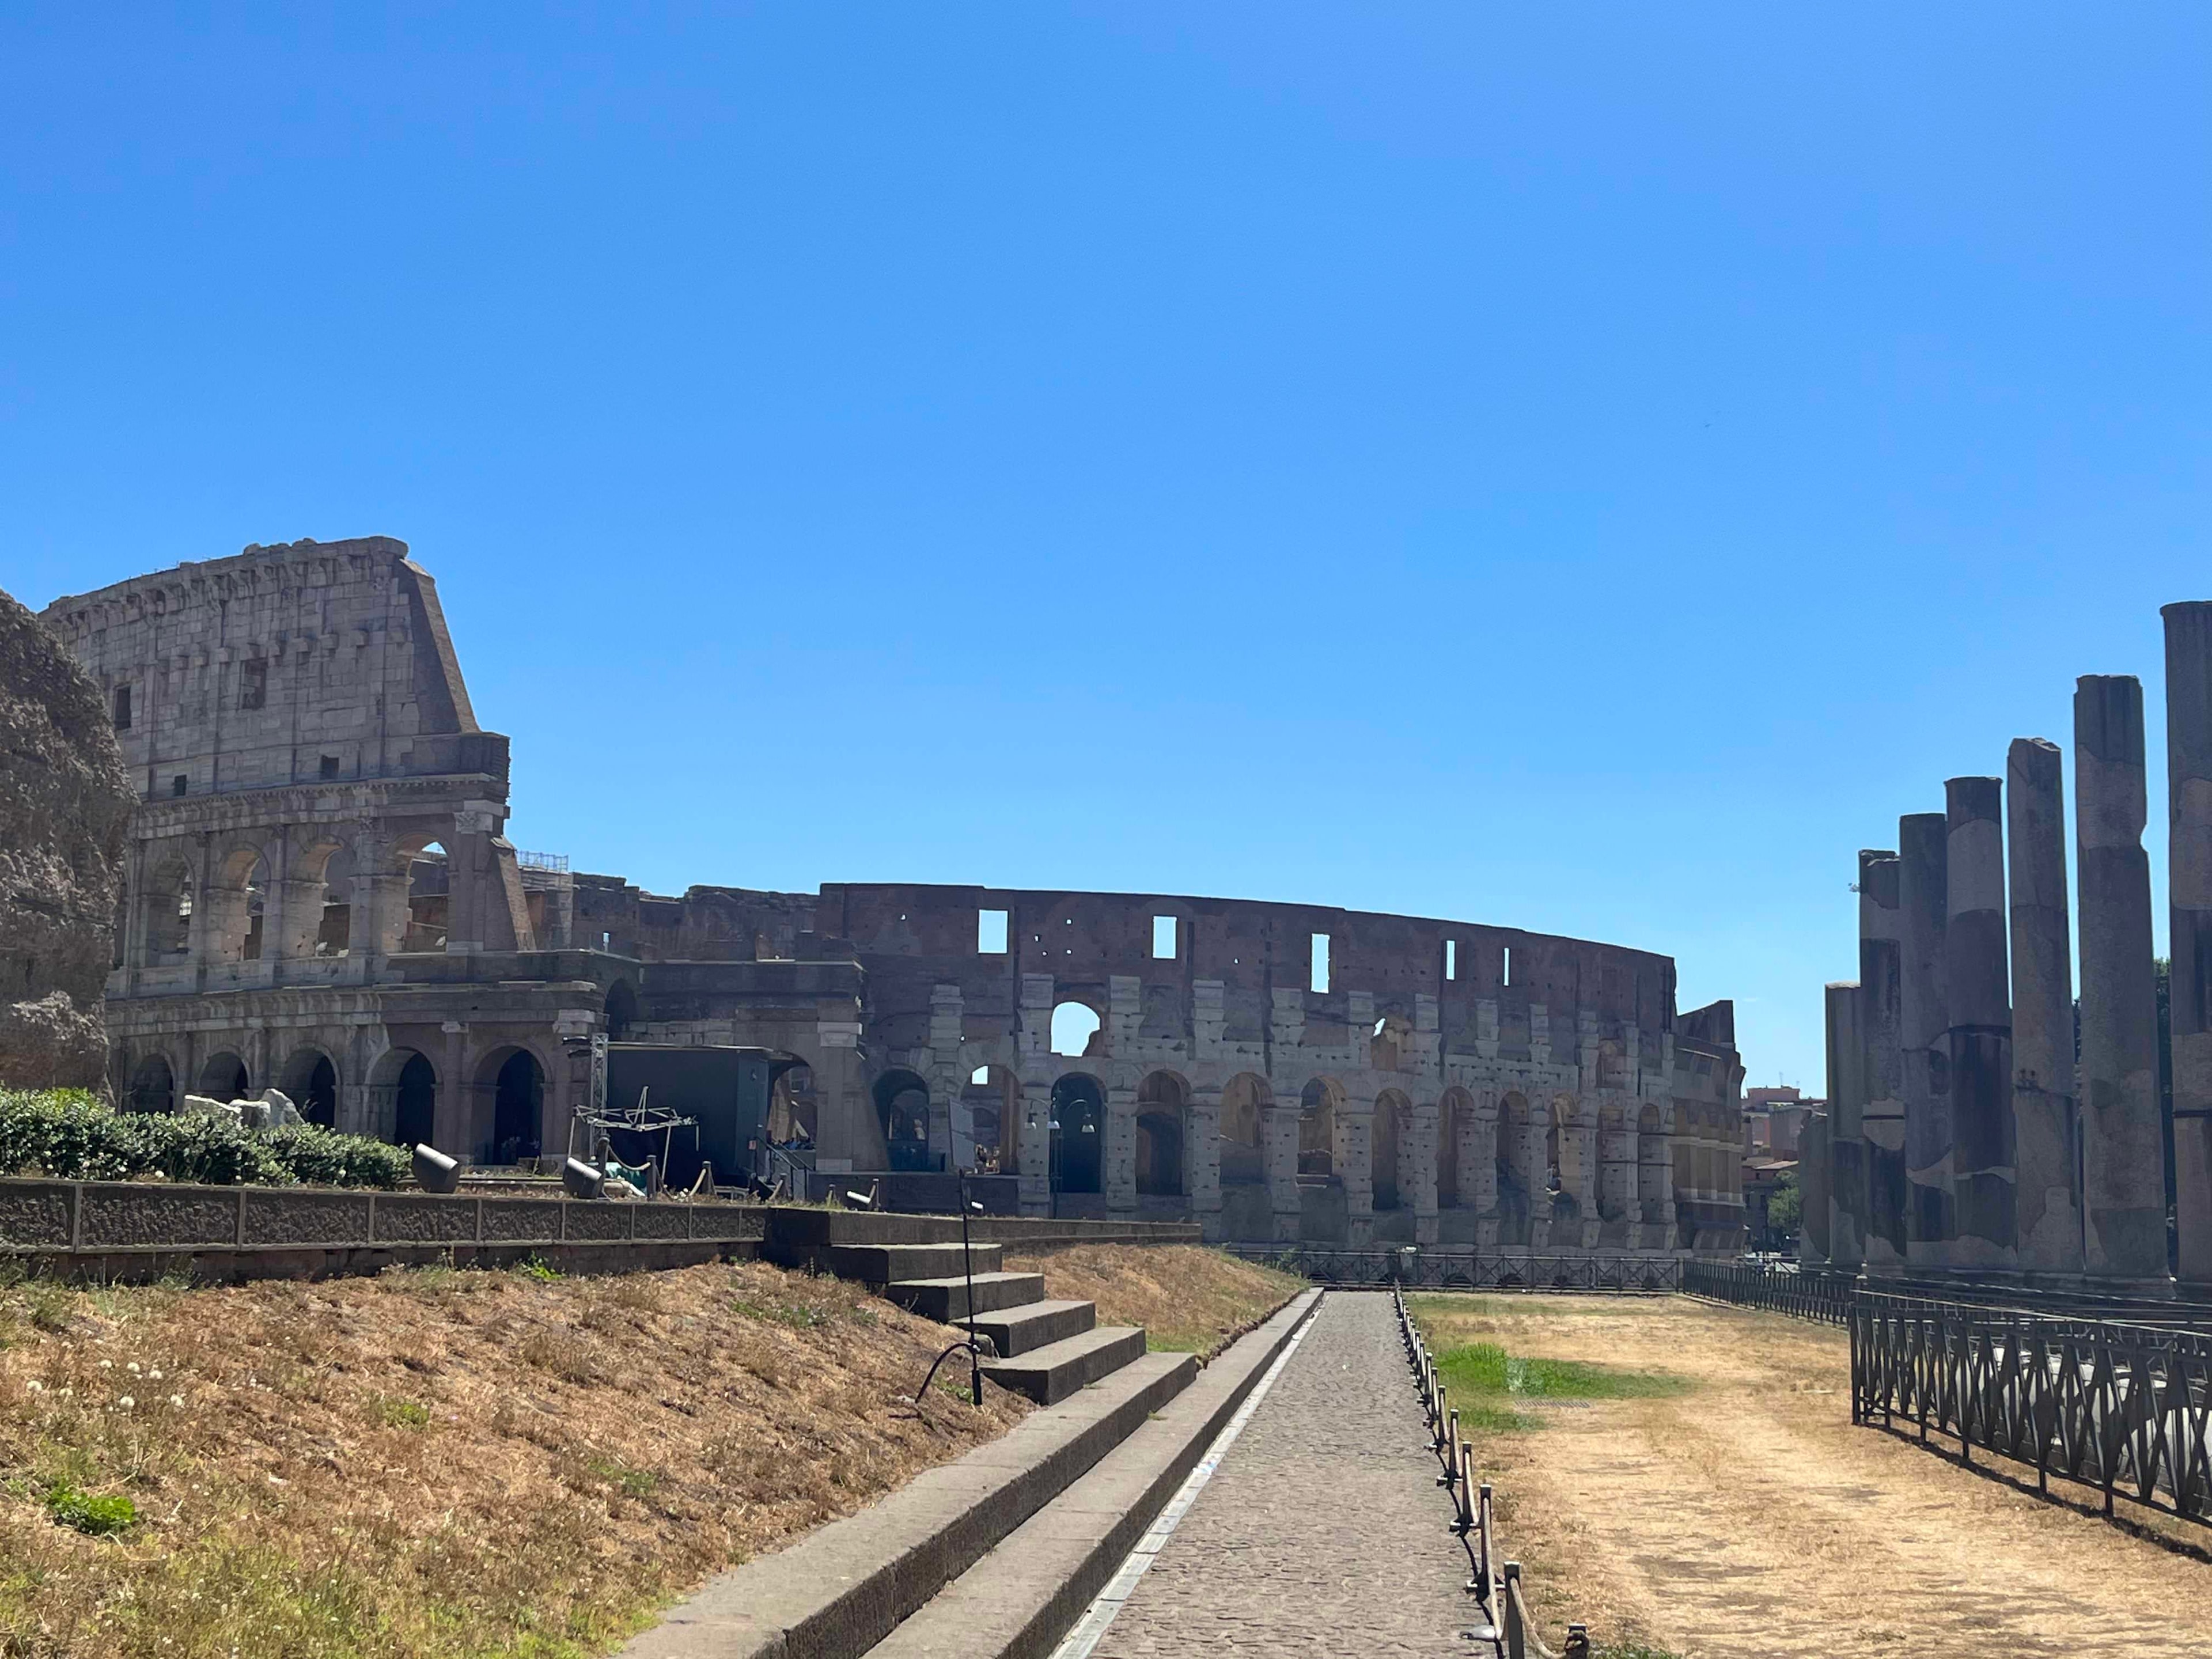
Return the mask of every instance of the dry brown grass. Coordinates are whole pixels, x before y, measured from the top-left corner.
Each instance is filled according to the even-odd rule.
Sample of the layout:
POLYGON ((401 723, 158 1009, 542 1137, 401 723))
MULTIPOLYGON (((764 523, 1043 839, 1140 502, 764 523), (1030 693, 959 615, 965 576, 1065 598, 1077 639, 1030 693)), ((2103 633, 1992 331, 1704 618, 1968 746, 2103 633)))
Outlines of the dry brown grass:
POLYGON ((1048 1297, 1094 1301, 1101 1324, 1144 1326, 1151 1349, 1194 1352, 1208 1359, 1231 1339, 1305 1286, 1297 1277, 1198 1246, 1078 1245, 1044 1252, 1007 1252, 1003 1259, 1008 1269, 1044 1273, 1048 1297))
POLYGON ((1599 1644, 1641 1640, 1693 1659, 1871 1659, 1875 1656, 2104 1655, 2200 1656, 2212 1651, 2212 1532, 2138 1514, 2135 1530, 2037 1497, 1984 1469, 1968 1470, 1879 1430, 1850 1425, 1848 1344, 1842 1332, 1775 1315, 1686 1301, 1535 1296, 1421 1299, 1432 1343, 1497 1341, 1515 1356, 1589 1361, 1687 1378, 1691 1391, 1664 1398, 1519 1402, 1535 1431, 1474 1435, 1481 1476, 1496 1482, 1504 1551, 1526 1563, 1526 1581, 1554 1648, 1569 1616, 1587 1619, 1599 1644))
POLYGON ((667 1600, 720 1569, 862 1505, 915 1474, 1002 1432, 1027 1406, 994 1389, 980 1412, 945 1392, 919 1413, 905 1402, 946 1333, 848 1285, 748 1263, 604 1279, 538 1280, 519 1272, 393 1271, 377 1279, 211 1289, 72 1291, 34 1284, 0 1291, 0 1655, 191 1659, 197 1656, 555 1656, 602 1651, 667 1600), (87 1537, 50 1521, 42 1498, 56 1481, 95 1494, 129 1496, 143 1519, 120 1538, 87 1537))

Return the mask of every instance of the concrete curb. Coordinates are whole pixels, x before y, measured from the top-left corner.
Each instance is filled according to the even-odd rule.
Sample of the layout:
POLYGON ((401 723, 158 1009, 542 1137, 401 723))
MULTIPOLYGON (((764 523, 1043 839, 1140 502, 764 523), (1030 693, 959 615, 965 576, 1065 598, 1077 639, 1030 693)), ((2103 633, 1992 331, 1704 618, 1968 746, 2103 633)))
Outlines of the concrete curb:
POLYGON ((1319 1305, 1322 1291, 1300 1292, 1247 1340, 1218 1355, 1200 1379, 963 1576, 872 1650, 878 1659, 1044 1659, 1083 1614, 1291 1340, 1319 1305))
POLYGON ((1148 1354, 1061 1404, 1033 1413, 999 1439, 923 1474, 867 1510, 821 1528, 789 1548, 721 1574, 619 1651, 628 1659, 844 1659, 866 1652, 1194 1382, 1200 1373, 1192 1355, 1148 1354))

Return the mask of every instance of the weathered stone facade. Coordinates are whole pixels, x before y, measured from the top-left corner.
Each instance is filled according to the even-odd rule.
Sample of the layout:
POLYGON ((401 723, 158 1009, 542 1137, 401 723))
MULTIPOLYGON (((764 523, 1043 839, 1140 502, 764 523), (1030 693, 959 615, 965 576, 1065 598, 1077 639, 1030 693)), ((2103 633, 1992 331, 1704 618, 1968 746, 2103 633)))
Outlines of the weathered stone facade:
POLYGON ((0 592, 0 1083, 31 1086, 96 1086, 106 1073, 106 1049, 100 1015, 126 833, 135 797, 122 768, 99 689, 22 605, 0 592))
POLYGON ((132 689, 124 750, 144 799, 132 836, 127 919, 108 1002, 118 1087, 156 1109, 183 1087, 275 1083, 343 1128, 434 1143, 484 1160, 566 1146, 588 1036, 765 1048, 784 1057, 776 1121, 807 1129, 822 1170, 935 1169, 976 1158, 1016 1176, 1027 1213, 1198 1218, 1213 1237, 1589 1248, 1733 1248, 1741 1237, 1740 1083, 1729 1004, 1676 1016, 1673 962, 1660 955, 1506 928, 1235 900, 836 883, 808 895, 696 886, 678 899, 517 854, 507 840, 507 739, 477 726, 431 580, 393 540, 261 548, 55 603, 44 616, 109 693, 132 689), (1096 1030, 1054 1053, 1054 1015, 1096 1030))

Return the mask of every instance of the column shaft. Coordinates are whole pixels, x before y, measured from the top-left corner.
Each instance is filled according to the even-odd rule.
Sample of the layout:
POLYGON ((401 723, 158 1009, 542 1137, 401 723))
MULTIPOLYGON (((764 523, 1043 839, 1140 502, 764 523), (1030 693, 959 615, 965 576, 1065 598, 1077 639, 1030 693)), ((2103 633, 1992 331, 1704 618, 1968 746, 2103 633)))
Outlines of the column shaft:
POLYGON ((2208 1018, 2208 999, 2212 997, 2212 603, 2190 602, 2165 606, 2169 795, 2170 1000, 2175 1199, 2180 1278, 2198 1284, 2212 1280, 2212 1018, 2208 1018))
POLYGON ((1947 781, 1947 868, 1946 998, 1954 1154, 1954 1180, 1956 1224, 1952 1258, 1960 1267, 2004 1270, 2015 1263, 2015 1171, 2002 809, 2002 779, 1964 776, 1947 781))
POLYGON ((1900 1049, 1908 1182, 1906 1260, 1915 1271, 1949 1267, 1956 1231, 1952 1109, 1945 978, 1948 954, 1948 823, 1942 813, 1907 814, 1899 820, 1900 1049))
MULTIPOLYGON (((1827 1173, 1824 1193, 1826 1259, 1839 1268, 1856 1270, 1863 1262, 1868 1197, 1867 1148, 1862 1125, 1865 1100, 1864 1043, 1860 1026, 1860 985, 1841 981, 1825 987, 1828 1100, 1827 1173)), ((1814 1198, 1809 1185, 1803 1193, 1809 1217, 1814 1198)))
POLYGON ((2075 708, 2081 986, 2080 1091, 2082 1115, 2085 1268, 2092 1276, 2165 1284, 2168 1274, 2148 867, 2141 837, 2148 815, 2141 683, 2130 676, 2084 676, 2078 681, 2075 708))
POLYGON ((2016 1166, 2018 1267, 2031 1273, 2078 1274, 2081 1268, 2078 1111, 2075 1097, 2074 1030, 2061 754, 2057 745, 2036 738, 2014 740, 2008 755, 2007 804, 2011 935, 2013 1103, 2016 1166))
POLYGON ((1856 1015, 1863 1055, 1856 1079, 1866 1182, 1861 1249, 1863 1263, 1870 1271, 1895 1272, 1907 1261, 1910 1204, 1902 1043, 1902 960, 1901 863, 1898 854, 1873 848, 1860 853, 1860 978, 1856 1015))

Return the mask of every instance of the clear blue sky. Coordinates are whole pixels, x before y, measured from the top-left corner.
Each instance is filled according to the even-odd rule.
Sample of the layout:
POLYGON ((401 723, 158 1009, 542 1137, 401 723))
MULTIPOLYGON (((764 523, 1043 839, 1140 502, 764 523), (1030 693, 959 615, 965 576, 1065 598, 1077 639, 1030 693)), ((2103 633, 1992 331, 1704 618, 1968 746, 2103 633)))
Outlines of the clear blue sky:
POLYGON ((33 605, 149 569, 300 536, 398 535, 437 575, 483 722, 514 737, 514 839, 658 888, 893 878, 1254 896, 1460 917, 1601 938, 1674 954, 1684 1004, 1735 996, 1751 1080, 1820 1084, 1820 983, 1854 973, 1853 855, 2026 733, 2069 740, 2073 677, 2134 671, 2160 696, 2159 603, 2211 595, 2212 7, 1018 4, 444 9, 9 7, 0 27, 0 583, 33 605))

